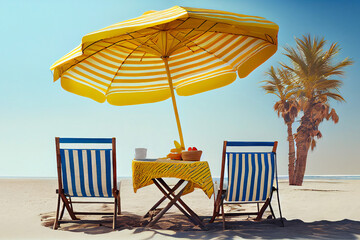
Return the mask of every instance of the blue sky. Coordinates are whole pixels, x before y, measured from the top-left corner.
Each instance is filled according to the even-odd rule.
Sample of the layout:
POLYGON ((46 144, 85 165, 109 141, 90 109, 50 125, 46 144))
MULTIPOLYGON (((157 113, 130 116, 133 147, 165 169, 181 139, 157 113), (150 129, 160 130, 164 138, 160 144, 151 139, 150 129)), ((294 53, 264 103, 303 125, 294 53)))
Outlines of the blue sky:
POLYGON ((49 67, 57 60, 79 44, 83 35, 121 21, 136 17, 149 10, 162 10, 175 5, 215 9, 265 17, 279 25, 279 50, 274 56, 244 79, 238 79, 230 85, 223 88, 188 97, 176 97, 186 146, 195 146, 204 151, 203 159, 209 162, 213 176, 218 176, 220 171, 220 162, 223 140, 279 140, 278 159, 279 174, 287 174, 287 153, 286 130, 283 120, 278 118, 272 108, 277 98, 265 94, 258 83, 266 78, 264 72, 279 61, 285 61, 282 47, 295 44, 294 38, 308 33, 327 39, 329 43, 338 42, 342 49, 338 60, 349 57, 355 61, 354 65, 347 68, 341 93, 346 98, 346 103, 331 103, 341 118, 339 123, 323 122, 320 127, 324 137, 318 141, 317 149, 309 155, 306 174, 360 174, 360 159, 357 151, 360 146, 359 108, 360 102, 359 60, 360 48, 358 42, 360 35, 358 27, 360 23, 360 2, 355 0, 341 1, 328 0, 278 1, 207 0, 187 1, 154 0, 150 1, 140 0, 126 1, 112 0, 96 1, 90 0, 78 1, 0 0, 0 27, 1 31, 0 46, 0 108, 1 112, 0 125, 0 177, 55 177, 56 173, 54 137, 117 137, 118 176, 131 176, 131 162, 136 147, 147 147, 149 157, 164 157, 173 146, 173 140, 178 140, 176 124, 170 99, 163 102, 143 105, 119 107, 100 103, 67 92, 61 88, 59 82, 53 83, 49 67))

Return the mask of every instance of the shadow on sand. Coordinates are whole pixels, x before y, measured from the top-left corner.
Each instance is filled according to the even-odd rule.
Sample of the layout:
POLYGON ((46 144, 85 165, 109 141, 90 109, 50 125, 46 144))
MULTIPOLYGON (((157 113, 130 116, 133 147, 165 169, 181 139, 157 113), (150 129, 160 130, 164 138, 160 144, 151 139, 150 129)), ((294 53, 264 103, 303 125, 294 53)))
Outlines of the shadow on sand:
MULTIPOLYGON (((345 219, 340 221, 326 221, 304 222, 300 220, 284 220, 286 226, 281 228, 279 220, 264 220, 260 222, 246 221, 236 221, 232 220, 227 223, 227 229, 223 231, 221 221, 206 225, 208 230, 204 231, 199 228, 192 225, 184 216, 177 214, 168 214, 162 219, 151 229, 144 227, 148 222, 137 215, 124 212, 124 215, 119 216, 117 220, 117 227, 115 231, 120 231, 126 229, 133 229, 135 235, 145 232, 153 232, 153 236, 157 235, 159 236, 177 238, 181 239, 185 238, 198 239, 234 239, 234 237, 238 237, 246 239, 255 239, 259 238, 266 239, 359 239, 360 235, 360 222, 345 219), (175 232, 164 231, 162 230, 171 230, 175 232)), ((94 235, 112 232, 112 218, 104 217, 96 221, 84 220, 77 223, 63 223, 58 230, 62 231, 79 232, 94 235)), ((42 225, 51 229, 54 221, 53 213, 41 214, 42 225)), ((205 223, 209 222, 210 217, 202 217, 205 223)))

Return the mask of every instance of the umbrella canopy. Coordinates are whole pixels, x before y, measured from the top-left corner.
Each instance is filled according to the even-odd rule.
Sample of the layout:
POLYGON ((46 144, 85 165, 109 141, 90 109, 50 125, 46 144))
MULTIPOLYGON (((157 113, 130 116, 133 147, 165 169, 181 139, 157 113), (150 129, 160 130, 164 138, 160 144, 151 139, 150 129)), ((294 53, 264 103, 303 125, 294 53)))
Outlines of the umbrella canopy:
POLYGON ((184 143, 175 99, 174 90, 181 96, 187 96, 215 89, 232 83, 236 78, 236 71, 241 79, 245 77, 275 53, 277 49, 277 41, 278 25, 261 17, 243 15, 222 11, 175 6, 169 9, 161 11, 150 11, 137 18, 121 22, 85 35, 80 45, 51 66, 54 74, 54 82, 61 77, 61 86, 67 91, 90 98, 98 102, 107 102, 117 106, 149 103, 162 101, 172 97, 173 104, 179 132, 181 144, 184 148, 184 143))

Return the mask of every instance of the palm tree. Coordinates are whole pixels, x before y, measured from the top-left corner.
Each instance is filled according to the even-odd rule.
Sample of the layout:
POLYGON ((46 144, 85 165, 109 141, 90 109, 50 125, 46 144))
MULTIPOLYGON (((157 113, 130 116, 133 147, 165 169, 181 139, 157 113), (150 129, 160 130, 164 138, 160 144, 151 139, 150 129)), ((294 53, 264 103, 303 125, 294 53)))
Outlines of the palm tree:
POLYGON ((307 157, 309 149, 313 149, 316 145, 315 137, 319 139, 322 135, 318 128, 320 123, 325 119, 327 120, 332 119, 336 124, 339 118, 334 109, 330 108, 329 98, 340 102, 345 100, 339 93, 339 89, 342 85, 342 81, 334 78, 344 74, 343 68, 354 63, 346 57, 343 61, 337 62, 334 59, 340 51, 339 47, 337 43, 332 43, 327 51, 323 50, 326 43, 324 39, 313 38, 309 35, 300 39, 296 38, 296 48, 289 47, 285 48, 285 55, 292 61, 292 66, 282 64, 283 67, 289 71, 295 76, 300 87, 298 90, 299 103, 303 114, 300 121, 300 125, 295 136, 296 146, 295 181, 295 185, 302 185, 303 179, 305 173, 307 157))
POLYGON ((282 68, 278 68, 275 70, 272 66, 266 74, 270 77, 270 80, 261 81, 266 85, 261 86, 266 92, 272 94, 276 95, 279 99, 274 105, 274 109, 277 113, 279 118, 281 114, 281 116, 284 120, 284 122, 287 126, 288 139, 289 145, 289 163, 288 168, 289 180, 289 184, 293 186, 295 179, 295 147, 293 133, 292 129, 292 125, 300 110, 299 105, 296 99, 296 94, 297 86, 292 74, 289 70, 282 68))

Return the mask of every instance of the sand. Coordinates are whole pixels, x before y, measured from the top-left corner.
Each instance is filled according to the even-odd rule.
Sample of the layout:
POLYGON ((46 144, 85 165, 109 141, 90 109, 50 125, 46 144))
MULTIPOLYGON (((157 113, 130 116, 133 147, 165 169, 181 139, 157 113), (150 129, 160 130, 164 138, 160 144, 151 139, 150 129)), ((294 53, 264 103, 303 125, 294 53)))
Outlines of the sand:
MULTIPOLYGON (((86 223, 78 224, 72 223, 62 224, 58 230, 52 230, 57 199, 55 192, 57 184, 56 179, 0 179, 0 239, 263 239, 360 239, 360 180, 329 180, 305 181, 302 187, 289 186, 285 180, 280 182, 280 196, 283 215, 285 219, 285 227, 280 227, 280 222, 276 220, 264 220, 259 223, 245 217, 228 219, 227 230, 223 231, 221 221, 206 225, 208 230, 204 231, 192 225, 176 208, 172 208, 152 229, 144 228, 141 224, 145 222, 141 217, 162 195, 153 185, 141 189, 135 194, 132 188, 131 180, 122 181, 121 193, 122 201, 122 215, 118 217, 117 228, 114 232, 111 228, 111 219, 104 218, 96 223, 86 223)), ((212 213, 213 205, 213 199, 208 199, 201 190, 196 190, 192 193, 183 197, 183 200, 207 223, 212 213)), ((90 210, 111 210, 111 205, 107 206, 99 204, 85 207, 90 210)), ((278 211, 276 199, 275 197, 272 204, 277 215, 278 211)), ((270 212, 265 212, 265 218, 270 212)), ((69 219, 68 213, 64 218, 69 219)))

